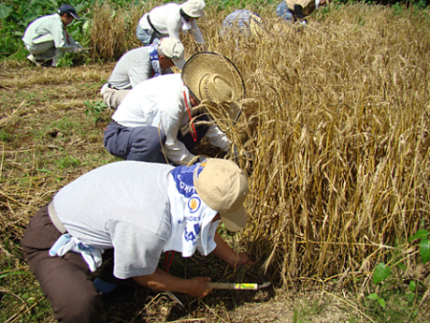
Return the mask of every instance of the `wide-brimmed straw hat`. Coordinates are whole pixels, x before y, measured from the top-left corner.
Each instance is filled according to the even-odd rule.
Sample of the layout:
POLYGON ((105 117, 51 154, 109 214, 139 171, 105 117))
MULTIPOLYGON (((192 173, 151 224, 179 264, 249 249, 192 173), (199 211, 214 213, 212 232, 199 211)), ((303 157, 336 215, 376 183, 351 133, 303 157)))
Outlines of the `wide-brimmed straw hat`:
POLYGON ((223 56, 215 53, 207 52, 201 52, 194 55, 188 59, 182 71, 182 80, 187 87, 198 100, 202 103, 209 115, 224 132, 239 118, 241 111, 241 102, 245 96, 245 89, 243 80, 240 73, 234 64, 230 60, 223 56))

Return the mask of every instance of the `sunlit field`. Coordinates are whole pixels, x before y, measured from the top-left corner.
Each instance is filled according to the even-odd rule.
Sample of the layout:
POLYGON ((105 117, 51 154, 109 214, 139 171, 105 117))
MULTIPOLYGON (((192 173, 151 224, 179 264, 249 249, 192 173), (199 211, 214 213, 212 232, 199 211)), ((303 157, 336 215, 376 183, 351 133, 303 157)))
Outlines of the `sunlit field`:
MULTIPOLYGON (((200 301, 178 294, 187 309, 178 308, 166 295, 145 291, 139 292, 132 304, 118 305, 107 310, 107 322, 255 322, 253 314, 241 316, 236 312, 242 305, 275 302, 275 298, 311 290, 315 292, 307 304, 323 306, 310 317, 301 317, 286 313, 285 322, 359 322, 400 322, 429 320, 429 257, 428 231, 430 227, 430 12, 411 8, 356 5, 331 5, 312 15, 305 26, 290 24, 275 16, 276 5, 246 7, 260 14, 264 22, 264 32, 258 37, 228 36, 222 39, 218 33, 223 19, 233 8, 221 10, 211 3, 198 23, 206 41, 207 50, 227 56, 237 67, 245 82, 246 94, 241 118, 226 134, 241 151, 249 152, 250 160, 240 159, 239 164, 248 172, 250 192, 246 201, 249 223, 244 233, 230 234, 221 227, 221 232, 234 248, 245 250, 258 262, 254 268, 230 269, 212 257, 204 259, 198 255, 186 261, 176 254, 172 267, 174 274, 185 278, 204 274, 222 282, 272 282, 272 287, 261 293, 215 292, 200 301), (374 272, 380 262, 391 271, 381 282, 375 281, 374 272), (324 307, 335 306, 343 314, 330 317, 324 307), (424 233, 417 240, 407 241, 418 232, 424 233), (378 299, 368 299, 372 293, 377 293, 378 299)), ((103 132, 113 112, 102 108, 99 89, 109 76, 118 58, 126 51, 139 46, 134 29, 142 14, 159 2, 119 8, 106 4, 93 8, 97 13, 87 25, 86 47, 90 48, 88 57, 78 57, 73 67, 39 68, 22 59, 5 59, 0 69, 0 313, 0 322, 54 322, 50 307, 22 256, 19 244, 28 221, 40 207, 47 203, 58 189, 89 170, 117 160, 103 148, 103 132)), ((226 157, 204 141, 193 153, 222 158, 226 157)), ((202 49, 191 37, 183 35, 187 58, 202 49)), ((267 313, 266 321, 278 321, 267 313)))

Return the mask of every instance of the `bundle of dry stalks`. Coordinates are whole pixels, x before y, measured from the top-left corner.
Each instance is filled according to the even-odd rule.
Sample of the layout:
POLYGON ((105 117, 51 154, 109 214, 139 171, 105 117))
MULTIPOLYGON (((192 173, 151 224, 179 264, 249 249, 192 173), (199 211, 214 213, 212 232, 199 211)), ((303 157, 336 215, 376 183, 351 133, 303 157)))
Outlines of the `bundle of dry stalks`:
MULTIPOLYGON (((256 40, 242 40, 239 46, 232 46, 233 40, 225 41, 215 38, 213 49, 234 60, 246 79, 247 98, 255 98, 255 102, 246 112, 247 118, 243 124, 243 130, 250 135, 246 142, 233 141, 253 154, 254 164, 248 208, 251 219, 251 228, 247 233, 257 258, 264 259, 264 269, 272 269, 283 278, 284 283, 300 277, 329 277, 342 273, 354 274, 371 272, 376 261, 384 261, 388 248, 413 235, 418 228, 429 228, 430 200, 429 182, 430 174, 430 155, 429 122, 430 112, 428 51, 430 47, 429 32, 424 16, 415 15, 413 20, 394 16, 389 9, 360 6, 351 6, 331 13, 329 18, 311 23, 303 30, 265 18, 267 23, 279 24, 267 30, 266 36, 256 40)), ((405 256, 412 268, 418 258, 405 256)))

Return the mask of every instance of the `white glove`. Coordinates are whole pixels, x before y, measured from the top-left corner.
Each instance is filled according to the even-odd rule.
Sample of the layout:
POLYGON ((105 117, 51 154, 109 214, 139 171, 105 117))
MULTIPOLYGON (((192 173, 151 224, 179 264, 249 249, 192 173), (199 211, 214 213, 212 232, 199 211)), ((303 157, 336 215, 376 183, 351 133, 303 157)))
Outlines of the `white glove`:
POLYGON ((306 26, 307 22, 306 20, 302 20, 301 22, 300 20, 300 24, 304 26, 305 24, 306 26))
POLYGON ((75 46, 73 48, 73 52, 75 53, 79 53, 82 49, 82 45, 81 47, 75 46))

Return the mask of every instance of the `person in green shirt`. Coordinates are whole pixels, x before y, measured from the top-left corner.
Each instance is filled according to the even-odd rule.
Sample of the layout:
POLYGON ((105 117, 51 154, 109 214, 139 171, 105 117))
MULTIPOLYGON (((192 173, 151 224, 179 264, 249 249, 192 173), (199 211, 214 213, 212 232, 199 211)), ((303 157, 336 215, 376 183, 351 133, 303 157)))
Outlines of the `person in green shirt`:
POLYGON ((27 28, 22 39, 27 49, 31 53, 27 57, 30 61, 39 66, 52 59, 52 66, 56 67, 59 59, 66 52, 72 52, 76 53, 82 51, 82 46, 69 35, 66 28, 74 19, 80 19, 75 10, 71 5, 63 5, 58 9, 58 13, 41 17, 32 22, 27 28))

